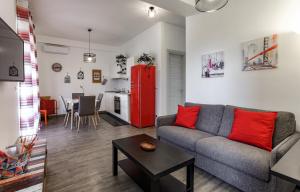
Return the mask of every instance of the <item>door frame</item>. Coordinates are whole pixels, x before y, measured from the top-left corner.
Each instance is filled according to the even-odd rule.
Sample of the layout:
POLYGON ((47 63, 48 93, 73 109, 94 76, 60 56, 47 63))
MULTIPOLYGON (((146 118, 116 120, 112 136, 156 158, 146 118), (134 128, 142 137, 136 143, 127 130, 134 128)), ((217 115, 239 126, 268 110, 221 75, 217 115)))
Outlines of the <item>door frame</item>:
POLYGON ((168 88, 170 83, 169 81, 169 77, 168 72, 170 65, 170 56, 171 54, 176 55, 182 56, 183 58, 183 76, 183 89, 184 89, 183 93, 183 97, 184 103, 186 100, 186 53, 182 51, 173 50, 169 49, 167 49, 167 57, 166 74, 166 85, 167 91, 166 89, 167 94, 166 95, 167 99, 166 106, 166 111, 168 115, 169 113, 169 105, 168 101, 169 95, 168 88))

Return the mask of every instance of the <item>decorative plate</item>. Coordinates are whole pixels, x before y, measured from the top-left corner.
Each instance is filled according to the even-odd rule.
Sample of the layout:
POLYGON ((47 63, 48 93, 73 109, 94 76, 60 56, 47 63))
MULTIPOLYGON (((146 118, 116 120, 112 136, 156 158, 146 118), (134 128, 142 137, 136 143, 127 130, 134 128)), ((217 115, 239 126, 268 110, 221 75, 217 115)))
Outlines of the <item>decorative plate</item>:
POLYGON ((52 70, 55 72, 60 72, 62 69, 62 65, 59 63, 56 63, 52 64, 52 70))

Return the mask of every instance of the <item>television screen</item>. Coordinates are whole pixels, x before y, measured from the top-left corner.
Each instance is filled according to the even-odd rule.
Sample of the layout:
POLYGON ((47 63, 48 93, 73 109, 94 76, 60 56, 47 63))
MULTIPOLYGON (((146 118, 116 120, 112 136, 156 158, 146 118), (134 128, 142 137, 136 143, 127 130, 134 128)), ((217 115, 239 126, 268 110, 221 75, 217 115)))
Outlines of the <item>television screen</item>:
POLYGON ((24 44, 22 39, 0 18, 0 81, 24 81, 24 44))

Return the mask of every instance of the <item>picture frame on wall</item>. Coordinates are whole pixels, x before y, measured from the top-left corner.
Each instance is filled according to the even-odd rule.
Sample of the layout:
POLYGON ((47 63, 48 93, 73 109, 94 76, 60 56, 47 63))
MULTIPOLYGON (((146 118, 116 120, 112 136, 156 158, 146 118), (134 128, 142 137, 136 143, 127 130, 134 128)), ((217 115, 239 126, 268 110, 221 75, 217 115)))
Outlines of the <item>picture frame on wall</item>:
POLYGON ((223 77, 224 75, 224 70, 225 66, 224 57, 224 51, 217 51, 219 52, 215 52, 208 54, 206 54, 202 55, 202 78, 206 78, 223 77))
POLYGON ((102 78, 102 71, 98 69, 93 69, 92 72, 92 82, 95 83, 101 83, 102 81, 101 76, 102 78))
POLYGON ((272 35, 261 38, 256 39, 243 43, 242 44, 243 58, 243 62, 242 71, 264 70, 265 69, 273 69, 277 68, 278 62, 278 37, 277 33, 272 35))

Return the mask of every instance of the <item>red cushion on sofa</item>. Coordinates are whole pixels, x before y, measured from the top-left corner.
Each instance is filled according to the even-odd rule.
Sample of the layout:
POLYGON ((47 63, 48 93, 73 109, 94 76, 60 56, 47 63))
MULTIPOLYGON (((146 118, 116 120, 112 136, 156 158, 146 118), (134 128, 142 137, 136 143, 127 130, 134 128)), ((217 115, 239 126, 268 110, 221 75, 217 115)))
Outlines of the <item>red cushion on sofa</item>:
POLYGON ((239 109, 235 109, 234 114, 234 119, 231 132, 228 137, 229 139, 256 146, 263 149, 270 151, 272 150, 272 139, 275 126, 275 122, 277 117, 277 112, 256 112, 239 109))
POLYGON ((177 113, 175 125, 180 126, 182 126, 188 128, 195 129, 195 125, 197 121, 199 112, 200 110, 200 106, 192 106, 186 107, 179 105, 178 106, 178 113, 177 113))

